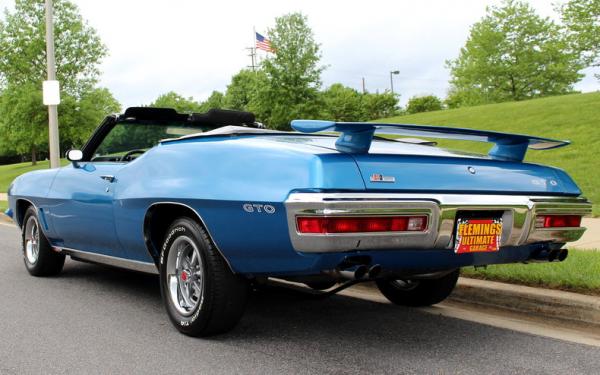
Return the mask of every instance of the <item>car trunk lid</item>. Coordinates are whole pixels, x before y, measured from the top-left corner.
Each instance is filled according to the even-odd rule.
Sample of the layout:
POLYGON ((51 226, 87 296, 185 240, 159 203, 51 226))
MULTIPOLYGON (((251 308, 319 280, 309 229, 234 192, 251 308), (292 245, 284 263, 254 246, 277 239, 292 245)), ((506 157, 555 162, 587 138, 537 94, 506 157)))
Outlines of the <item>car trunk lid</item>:
POLYGON ((563 171, 553 168, 527 163, 503 161, 459 155, 454 156, 395 154, 370 154, 353 154, 363 179, 367 190, 434 191, 438 192, 509 193, 521 194, 525 193, 557 195, 555 194, 579 195, 580 191, 573 181, 563 171))

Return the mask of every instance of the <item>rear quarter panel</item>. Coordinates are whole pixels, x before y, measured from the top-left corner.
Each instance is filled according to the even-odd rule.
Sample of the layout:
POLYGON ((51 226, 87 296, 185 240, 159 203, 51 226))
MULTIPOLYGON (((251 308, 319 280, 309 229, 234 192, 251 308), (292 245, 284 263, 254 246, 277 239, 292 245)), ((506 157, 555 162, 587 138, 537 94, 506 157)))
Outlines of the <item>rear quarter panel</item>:
POLYGON ((121 170, 115 190, 115 214, 119 239, 132 258, 137 260, 150 261, 143 240, 143 219, 150 205, 159 202, 174 202, 184 204, 194 209, 202 218, 215 242, 235 271, 246 273, 286 270, 290 272, 309 268, 314 261, 315 257, 302 255, 294 251, 289 238, 285 208, 283 204, 291 191, 297 189, 331 189, 364 190, 364 184, 354 160, 350 156, 322 149, 306 151, 306 147, 296 147, 253 137, 244 139, 194 140, 161 144, 121 170), (274 211, 259 209, 260 205, 272 206, 274 211))

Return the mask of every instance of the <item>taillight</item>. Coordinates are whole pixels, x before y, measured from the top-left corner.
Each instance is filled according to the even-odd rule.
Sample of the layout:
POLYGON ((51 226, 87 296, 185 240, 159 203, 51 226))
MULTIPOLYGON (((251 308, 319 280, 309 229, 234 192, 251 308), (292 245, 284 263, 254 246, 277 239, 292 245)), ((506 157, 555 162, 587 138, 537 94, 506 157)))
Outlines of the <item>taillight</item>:
POLYGON ((536 217, 535 228, 549 228, 572 227, 580 227, 581 223, 581 216, 577 215, 538 215, 536 217))
POLYGON ((318 234, 339 233, 389 232, 411 232, 426 231, 428 222, 427 216, 382 216, 378 217, 297 217, 297 228, 300 233, 314 233, 318 234))

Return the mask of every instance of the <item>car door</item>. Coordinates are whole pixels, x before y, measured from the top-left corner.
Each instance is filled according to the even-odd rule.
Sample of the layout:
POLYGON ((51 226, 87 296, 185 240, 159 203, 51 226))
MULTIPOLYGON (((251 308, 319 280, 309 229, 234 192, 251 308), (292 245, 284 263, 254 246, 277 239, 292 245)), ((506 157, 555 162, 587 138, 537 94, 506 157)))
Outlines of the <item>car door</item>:
POLYGON ((122 257, 124 255, 116 235, 113 210, 113 192, 116 181, 115 176, 125 163, 113 162, 82 162, 62 168, 57 175, 54 181, 48 197, 53 206, 49 208, 48 214, 51 218, 54 231, 58 237, 55 242, 60 246, 77 250, 98 253, 106 255, 122 257))

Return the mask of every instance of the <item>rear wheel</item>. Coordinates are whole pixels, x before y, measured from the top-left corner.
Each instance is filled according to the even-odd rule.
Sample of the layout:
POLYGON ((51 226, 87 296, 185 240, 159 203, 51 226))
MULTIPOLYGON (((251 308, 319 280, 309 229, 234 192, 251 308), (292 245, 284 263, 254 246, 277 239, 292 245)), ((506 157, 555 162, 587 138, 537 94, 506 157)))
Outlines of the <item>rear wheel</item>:
POLYGON ((427 306, 439 303, 446 299, 452 292, 457 282, 459 276, 460 270, 458 269, 439 278, 433 279, 412 280, 388 279, 377 280, 376 284, 383 295, 394 304, 406 306, 427 306))
POLYGON ((22 249, 26 268, 29 273, 34 276, 52 276, 60 273, 64 265, 65 259, 65 255, 53 251, 51 246, 42 231, 40 225, 35 208, 31 205, 25 212, 22 229, 22 249))
POLYGON ((161 250, 160 266, 161 293, 169 318, 179 331, 189 336, 206 336, 225 332, 231 330, 243 315, 249 291, 248 282, 241 277, 232 273, 203 228, 196 222, 188 218, 180 218, 175 221, 168 230, 161 250))

